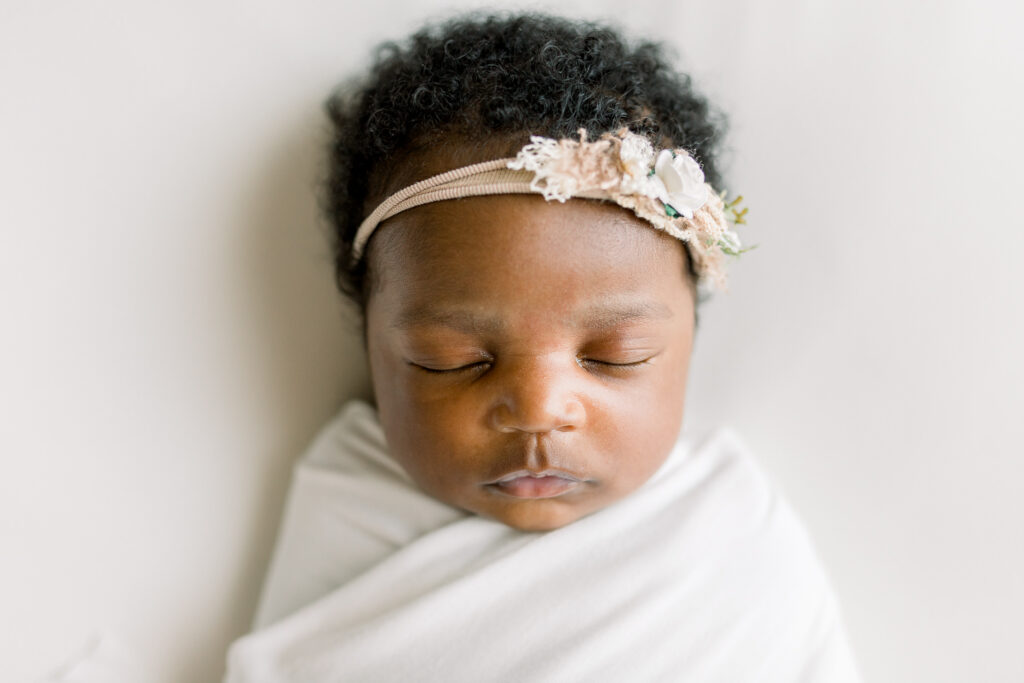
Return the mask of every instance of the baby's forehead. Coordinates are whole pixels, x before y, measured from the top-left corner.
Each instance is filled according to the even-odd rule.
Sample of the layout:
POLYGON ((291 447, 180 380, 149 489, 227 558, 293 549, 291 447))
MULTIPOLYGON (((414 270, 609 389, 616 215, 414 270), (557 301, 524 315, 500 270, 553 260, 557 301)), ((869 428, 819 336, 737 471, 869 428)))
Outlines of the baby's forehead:
MULTIPOLYGON (((681 242, 656 229, 630 212, 612 203, 588 199, 571 199, 565 202, 551 202, 537 195, 514 194, 471 197, 428 203, 403 212, 387 220, 375 233, 368 249, 369 261, 384 276, 412 277, 456 283, 458 273, 505 268, 523 272, 553 270, 565 273, 566 277, 577 275, 585 268, 590 271, 621 271, 624 263, 647 263, 663 259, 681 260, 685 249, 681 242)), ((641 271, 632 271, 639 279, 641 271)))
POLYGON ((572 199, 563 204, 528 195, 478 197, 425 205, 393 217, 392 224, 382 226, 370 250, 371 269, 376 269, 377 288, 371 299, 388 319, 388 329, 405 330, 430 326, 469 330, 499 330, 502 326, 529 329, 534 322, 570 329, 582 326, 593 328, 643 319, 653 320, 686 314, 691 304, 682 244, 617 206, 584 199, 572 199))

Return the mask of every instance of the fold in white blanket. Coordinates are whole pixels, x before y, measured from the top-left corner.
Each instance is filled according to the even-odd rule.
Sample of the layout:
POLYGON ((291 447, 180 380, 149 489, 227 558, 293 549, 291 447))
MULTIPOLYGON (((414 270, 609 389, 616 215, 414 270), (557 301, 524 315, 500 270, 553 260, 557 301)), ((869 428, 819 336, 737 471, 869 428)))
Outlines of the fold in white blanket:
POLYGON ((279 541, 254 632, 234 643, 229 654, 228 683, 373 681, 377 682, 600 681, 846 682, 858 680, 832 590, 800 521, 731 431, 720 431, 697 445, 683 437, 665 463, 647 483, 619 502, 553 532, 523 532, 453 508, 422 493, 386 452, 383 434, 371 406, 355 401, 327 426, 297 468, 279 541))

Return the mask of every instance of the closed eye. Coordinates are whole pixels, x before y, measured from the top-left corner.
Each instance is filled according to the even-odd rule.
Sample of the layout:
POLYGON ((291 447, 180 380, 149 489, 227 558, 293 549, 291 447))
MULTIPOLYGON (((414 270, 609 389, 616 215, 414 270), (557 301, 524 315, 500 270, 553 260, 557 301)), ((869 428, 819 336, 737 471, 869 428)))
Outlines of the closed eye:
POLYGON ((637 361, 625 362, 616 362, 598 359, 588 358, 579 358, 578 362, 582 367, 593 366, 611 368, 621 368, 623 369, 636 368, 650 363, 653 357, 649 357, 637 361))
POLYGON ((412 362, 409 362, 409 364, 421 371, 432 374, 454 374, 472 371, 478 371, 484 369, 490 365, 490 361, 480 361, 468 364, 452 367, 433 367, 412 362))

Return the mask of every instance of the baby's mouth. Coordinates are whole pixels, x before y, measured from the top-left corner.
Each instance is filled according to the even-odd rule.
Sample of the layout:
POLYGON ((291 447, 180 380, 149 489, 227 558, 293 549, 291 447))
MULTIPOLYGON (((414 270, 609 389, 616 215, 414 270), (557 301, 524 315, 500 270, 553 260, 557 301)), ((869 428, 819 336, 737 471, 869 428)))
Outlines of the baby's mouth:
POLYGON ((583 479, 572 474, 558 470, 549 470, 538 472, 532 472, 528 470, 520 470, 508 474, 493 482, 487 484, 487 487, 507 496, 523 499, 546 498, 559 496, 569 492, 583 485, 583 479))

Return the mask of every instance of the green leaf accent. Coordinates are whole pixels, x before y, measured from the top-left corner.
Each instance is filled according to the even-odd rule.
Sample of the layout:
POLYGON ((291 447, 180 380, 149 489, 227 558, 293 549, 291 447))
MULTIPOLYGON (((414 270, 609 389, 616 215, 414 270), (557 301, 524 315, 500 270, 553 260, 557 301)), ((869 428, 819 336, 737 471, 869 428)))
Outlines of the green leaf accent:
POLYGON ((666 213, 669 217, 675 218, 680 215, 673 207, 667 204, 664 204, 665 209, 666 213))

